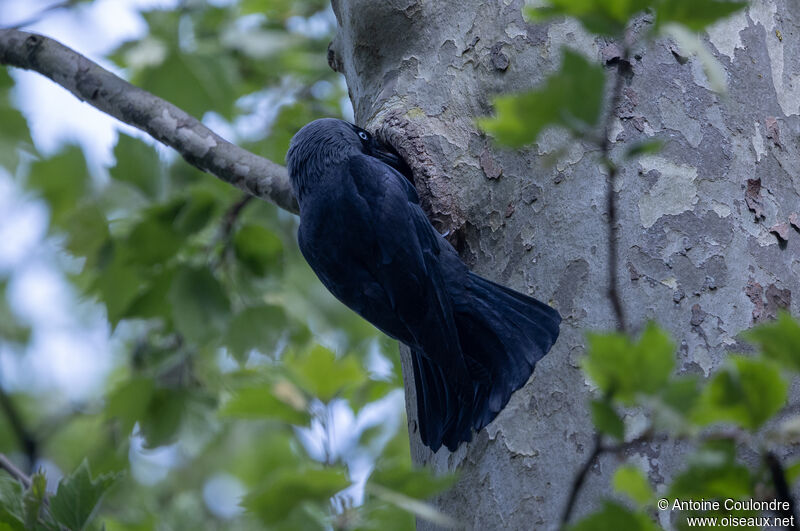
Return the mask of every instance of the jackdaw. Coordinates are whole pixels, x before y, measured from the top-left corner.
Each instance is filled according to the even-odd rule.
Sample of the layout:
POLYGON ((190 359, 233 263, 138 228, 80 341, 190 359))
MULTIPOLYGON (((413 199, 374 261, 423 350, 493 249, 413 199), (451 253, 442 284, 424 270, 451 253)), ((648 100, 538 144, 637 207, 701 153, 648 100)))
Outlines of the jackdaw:
POLYGON ((421 441, 435 452, 444 444, 451 451, 493 420, 508 402, 511 394, 525 384, 537 363, 557 340, 561 318, 556 310, 541 302, 471 273, 447 240, 435 230, 422 210, 408 167, 397 153, 363 129, 341 120, 326 118, 307 123, 292 139, 287 156, 288 173, 300 208, 299 249, 315 273, 333 295, 387 335, 410 346, 416 392, 421 441))

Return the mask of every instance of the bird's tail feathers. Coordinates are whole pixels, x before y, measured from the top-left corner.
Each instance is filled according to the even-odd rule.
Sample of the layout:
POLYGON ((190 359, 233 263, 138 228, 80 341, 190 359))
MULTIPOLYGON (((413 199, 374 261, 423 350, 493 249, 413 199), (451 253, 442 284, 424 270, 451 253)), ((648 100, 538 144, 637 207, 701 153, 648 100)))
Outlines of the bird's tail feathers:
POLYGON ((469 296, 453 300, 453 310, 461 348, 472 382, 471 397, 463 397, 463 382, 452 382, 452 375, 447 375, 419 349, 412 349, 420 431, 423 443, 435 451, 443 444, 453 452, 460 442, 472 440, 472 430, 479 430, 492 421, 508 402, 513 392, 525 385, 538 361, 546 354, 555 342, 559 332, 560 317, 557 311, 546 304, 469 272, 466 289, 469 296))

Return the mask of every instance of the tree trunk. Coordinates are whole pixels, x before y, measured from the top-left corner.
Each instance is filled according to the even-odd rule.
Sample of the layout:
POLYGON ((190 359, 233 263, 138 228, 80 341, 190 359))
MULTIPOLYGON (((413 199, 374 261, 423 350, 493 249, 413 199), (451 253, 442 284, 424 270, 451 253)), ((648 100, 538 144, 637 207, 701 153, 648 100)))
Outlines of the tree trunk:
MULTIPOLYGON (((553 304, 564 318, 558 342, 496 420, 453 454, 443 449, 433 456, 419 441, 410 364, 404 367, 413 458, 438 470, 461 470, 457 485, 434 502, 473 529, 556 528, 573 479, 592 447, 593 431, 587 405, 592 392, 578 365, 586 347, 585 332, 616 327, 607 294, 605 184, 594 148, 554 131, 546 132, 531 149, 512 151, 497 148, 475 128, 474 118, 488 114, 492 95, 531 88, 558 64, 562 44, 577 48, 599 61, 612 61, 618 48, 587 36, 572 19, 531 26, 522 19, 520 1, 333 0, 340 31, 330 47, 329 63, 346 76, 358 123, 379 131, 409 160, 428 215, 477 273, 553 304)), ((709 375, 738 343, 737 334, 785 306, 797 311, 800 279, 800 4, 791 0, 763 1, 710 29, 706 45, 727 72, 728 96, 719 96, 711 90, 700 63, 663 38, 637 50, 613 127, 613 157, 619 164, 620 290, 631 328, 638 331, 650 319, 670 330, 678 346, 678 371, 709 375), (651 136, 667 142, 661 154, 624 162, 624 149, 651 136)), ((681 468, 680 447, 668 442, 643 444, 628 451, 627 458, 642 466, 659 485, 681 468)), ((609 490, 609 476, 618 458, 606 455, 592 468, 577 505, 577 515, 588 512, 609 490)), ((645 424, 634 412, 627 424, 645 424)))

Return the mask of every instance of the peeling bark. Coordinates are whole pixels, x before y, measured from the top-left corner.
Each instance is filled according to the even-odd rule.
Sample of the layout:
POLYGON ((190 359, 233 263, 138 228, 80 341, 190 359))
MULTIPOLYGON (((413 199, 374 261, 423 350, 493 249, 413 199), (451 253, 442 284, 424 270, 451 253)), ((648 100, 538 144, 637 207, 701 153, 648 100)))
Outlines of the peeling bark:
MULTIPOLYGON (((577 364, 586 347, 585 331, 615 328, 606 292, 606 247, 604 186, 595 152, 557 131, 546 131, 529 150, 511 151, 497 148, 475 128, 474 118, 489 113, 492 95, 532 88, 558 63, 562 44, 577 48, 604 64, 620 55, 616 45, 593 40, 570 19, 532 27, 521 18, 521 0, 452 2, 333 0, 340 31, 331 45, 330 62, 346 76, 358 124, 373 129, 395 146, 411 165, 425 209, 442 233, 448 231, 465 260, 480 274, 552 303, 563 315, 562 335, 551 353, 540 362, 527 386, 516 393, 498 418, 452 455, 444 449, 433 455, 418 442, 410 364, 404 364, 413 459, 441 471, 459 468, 462 476, 455 488, 439 497, 435 504, 475 529, 555 528, 572 480, 591 448, 593 433, 586 402, 592 393, 577 364)), ((786 307, 798 313, 797 291, 800 287, 800 233, 796 215, 800 193, 800 40, 775 37, 800 33, 800 7, 790 0, 765 0, 709 29, 706 43, 727 72, 729 95, 714 94, 699 62, 664 39, 636 50, 611 134, 612 158, 619 164, 620 292, 631 328, 639 331, 650 318, 670 330, 679 346, 679 371, 710 374, 739 343, 736 334, 786 307), (627 163, 621 155, 628 146, 651 137, 667 141, 662 153, 627 163)), ((653 482, 666 482, 682 465, 680 445, 652 442, 633 447, 626 453, 648 471, 653 482)), ((592 468, 575 515, 590 511, 609 490, 609 475, 618 462, 607 455, 592 468)))

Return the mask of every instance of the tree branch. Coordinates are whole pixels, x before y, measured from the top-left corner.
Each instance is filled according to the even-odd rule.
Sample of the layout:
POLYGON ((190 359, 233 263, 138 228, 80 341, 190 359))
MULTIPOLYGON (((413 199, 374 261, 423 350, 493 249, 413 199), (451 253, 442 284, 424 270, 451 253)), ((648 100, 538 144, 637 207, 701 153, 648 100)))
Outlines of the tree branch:
POLYGON ((31 479, 24 473, 17 468, 4 454, 0 453, 0 469, 4 470, 10 474, 14 478, 21 482, 26 489, 30 487, 31 483, 31 479))
POLYGON ((187 162, 258 198, 269 201, 291 212, 298 212, 298 206, 293 196, 286 168, 228 142, 206 127, 196 119, 174 105, 125 81, 69 48, 50 38, 14 29, 1 29, 0 34, 0 63, 38 72, 65 88, 81 100, 110 115, 149 134, 154 138, 179 152, 187 162))

